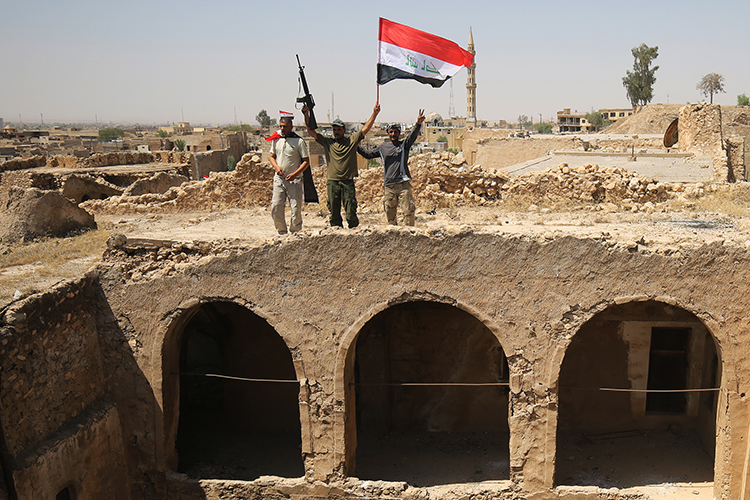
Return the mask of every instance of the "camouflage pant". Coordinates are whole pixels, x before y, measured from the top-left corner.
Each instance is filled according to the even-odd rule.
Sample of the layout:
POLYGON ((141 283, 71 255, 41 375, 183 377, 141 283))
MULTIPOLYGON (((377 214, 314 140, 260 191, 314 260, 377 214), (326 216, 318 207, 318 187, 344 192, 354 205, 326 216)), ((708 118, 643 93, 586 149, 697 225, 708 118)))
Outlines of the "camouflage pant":
POLYGON ((388 223, 394 225, 398 225, 397 214, 397 205, 403 213, 403 224, 413 226, 415 225, 415 205, 411 186, 409 181, 385 186, 383 202, 388 223))

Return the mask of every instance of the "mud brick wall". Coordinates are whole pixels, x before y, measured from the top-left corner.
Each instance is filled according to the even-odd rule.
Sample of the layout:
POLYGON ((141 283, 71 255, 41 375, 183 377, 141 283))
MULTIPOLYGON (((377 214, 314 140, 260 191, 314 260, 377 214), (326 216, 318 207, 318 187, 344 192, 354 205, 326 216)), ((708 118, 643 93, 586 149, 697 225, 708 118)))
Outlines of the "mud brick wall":
POLYGON ((37 443, 47 438, 70 419, 81 413, 104 394, 103 382, 105 378, 100 361, 100 352, 93 307, 94 296, 90 278, 83 278, 76 281, 68 282, 43 294, 18 303, 5 312, 0 330, 0 376, 4 382, 0 385, 1 423, 9 452, 16 457, 33 449, 37 443))

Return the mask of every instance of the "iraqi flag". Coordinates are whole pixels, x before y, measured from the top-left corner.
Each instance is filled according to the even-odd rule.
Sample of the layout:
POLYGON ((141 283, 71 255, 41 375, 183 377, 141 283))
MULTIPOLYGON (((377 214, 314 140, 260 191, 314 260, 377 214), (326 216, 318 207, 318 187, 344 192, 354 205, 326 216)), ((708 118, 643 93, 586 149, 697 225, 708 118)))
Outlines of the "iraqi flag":
POLYGON ((442 86, 448 78, 452 77, 463 67, 472 65, 474 56, 455 43, 440 37, 400 24, 380 18, 379 27, 379 55, 377 69, 377 82, 380 86, 394 79, 413 79, 437 88, 442 86))

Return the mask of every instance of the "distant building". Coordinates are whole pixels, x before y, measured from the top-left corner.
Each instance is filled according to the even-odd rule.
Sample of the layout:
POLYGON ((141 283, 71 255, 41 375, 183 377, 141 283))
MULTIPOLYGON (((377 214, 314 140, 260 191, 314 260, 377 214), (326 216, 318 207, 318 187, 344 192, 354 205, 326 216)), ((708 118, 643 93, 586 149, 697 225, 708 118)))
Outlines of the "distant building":
POLYGON ((162 130, 168 134, 182 134, 194 132, 194 128, 190 126, 190 122, 178 122, 178 126, 174 126, 159 127, 159 130, 162 130))
POLYGON ((633 114, 633 108, 603 108, 598 110, 605 119, 611 122, 615 122, 620 119, 629 116, 633 114))
POLYGON ((557 122, 559 133, 574 132, 589 132, 591 125, 585 118, 585 114, 577 113, 571 113, 571 108, 567 108, 557 112, 557 122))
POLYGON ((446 144, 446 148, 462 150, 463 134, 465 130, 463 127, 439 126, 434 126, 428 125, 424 127, 424 142, 435 143, 441 142, 446 144))
POLYGON ((4 122, 3 118, 0 118, 0 128, 1 130, 4 126, 4 122))
MULTIPOLYGON (((592 126, 585 117, 586 113, 571 113, 570 107, 557 112, 557 126, 560 133, 572 132, 589 133, 594 131, 592 126)), ((604 119, 613 122, 633 114, 632 108, 603 108, 598 110, 604 119)))
POLYGON ((464 127, 465 121, 461 118, 455 118, 449 121, 444 121, 441 115, 436 112, 427 114, 424 124, 423 132, 424 142, 431 143, 445 143, 445 148, 462 150, 464 127))

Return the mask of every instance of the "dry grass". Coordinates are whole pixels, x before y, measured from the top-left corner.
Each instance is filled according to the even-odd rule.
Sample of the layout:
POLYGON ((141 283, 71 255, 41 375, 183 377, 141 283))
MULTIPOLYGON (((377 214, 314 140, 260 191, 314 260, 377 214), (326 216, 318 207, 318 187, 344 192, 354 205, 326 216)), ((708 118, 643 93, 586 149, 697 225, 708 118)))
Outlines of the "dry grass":
POLYGON ((8 248, 4 254, 0 255, 0 304, 8 302, 18 290, 23 296, 44 289, 62 279, 69 279, 82 275, 95 260, 101 257, 106 246, 106 241, 112 231, 107 229, 101 229, 66 238, 50 238, 17 245, 8 248))
POLYGON ((695 208, 701 211, 719 213, 741 217, 750 217, 750 187, 744 184, 739 184, 723 185, 718 187, 717 191, 711 193, 696 200, 695 203, 695 208))
POLYGON ((41 264, 53 271, 62 264, 74 259, 95 254, 101 255, 106 245, 106 240, 112 232, 107 230, 94 230, 79 235, 66 238, 47 238, 29 243, 20 244, 13 247, 5 254, 0 256, 0 269, 16 266, 41 264))

